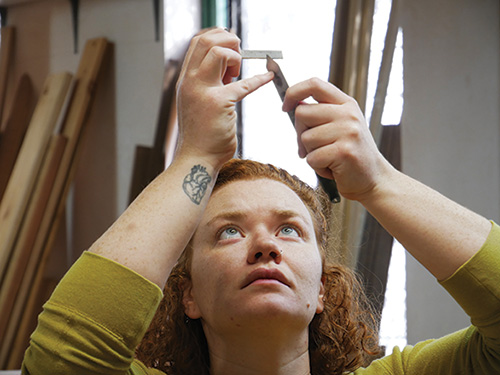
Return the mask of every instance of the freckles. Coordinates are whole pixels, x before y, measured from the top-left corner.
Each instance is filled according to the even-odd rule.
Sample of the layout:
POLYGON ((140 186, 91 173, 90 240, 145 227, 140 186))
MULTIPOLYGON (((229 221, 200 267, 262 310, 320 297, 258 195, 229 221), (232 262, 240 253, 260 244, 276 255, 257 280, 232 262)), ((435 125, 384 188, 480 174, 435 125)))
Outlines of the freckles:
MULTIPOLYGON (((237 323, 235 325, 236 327, 241 328, 241 324, 237 323)), ((234 319, 233 316, 232 318, 231 316, 230 319, 233 323, 234 319)))
POLYGON ((306 306, 307 310, 308 309, 310 308, 310 304, 308 303, 306 306))

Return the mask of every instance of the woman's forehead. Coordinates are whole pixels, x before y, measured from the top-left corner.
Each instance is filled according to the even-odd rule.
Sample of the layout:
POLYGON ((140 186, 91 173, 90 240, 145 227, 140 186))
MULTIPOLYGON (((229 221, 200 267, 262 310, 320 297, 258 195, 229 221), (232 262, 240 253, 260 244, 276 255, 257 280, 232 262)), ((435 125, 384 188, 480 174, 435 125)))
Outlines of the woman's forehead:
POLYGON ((312 221, 310 213, 306 206, 297 194, 291 189, 281 182, 265 178, 248 180, 239 180, 231 182, 221 187, 213 193, 210 199, 204 216, 207 221, 222 211, 230 211, 234 210, 251 212, 264 210, 295 211, 306 216, 308 220, 312 221))

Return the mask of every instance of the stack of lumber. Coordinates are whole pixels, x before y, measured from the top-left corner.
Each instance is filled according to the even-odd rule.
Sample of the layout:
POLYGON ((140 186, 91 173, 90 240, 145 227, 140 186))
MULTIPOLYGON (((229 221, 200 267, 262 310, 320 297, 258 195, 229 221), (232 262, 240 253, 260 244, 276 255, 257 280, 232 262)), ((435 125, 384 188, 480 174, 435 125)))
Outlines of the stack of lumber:
MULTIPOLYGON (((81 57, 77 72, 73 75, 65 72, 51 74, 47 77, 39 98, 35 101, 28 76, 23 76, 19 81, 11 107, 0 134, 0 320, 0 369, 11 369, 20 368, 23 354, 29 343, 29 337, 36 324, 36 318, 41 308, 41 296, 47 291, 42 288, 46 263, 54 242, 64 209, 69 188, 75 172, 75 168, 98 80, 111 45, 104 37, 87 41, 81 57)), ((8 71, 2 64, 8 65, 9 58, 2 55, 12 53, 12 48, 5 42, 3 29, 0 59, 0 107, 4 104, 5 88, 2 84, 7 79, 8 71)))

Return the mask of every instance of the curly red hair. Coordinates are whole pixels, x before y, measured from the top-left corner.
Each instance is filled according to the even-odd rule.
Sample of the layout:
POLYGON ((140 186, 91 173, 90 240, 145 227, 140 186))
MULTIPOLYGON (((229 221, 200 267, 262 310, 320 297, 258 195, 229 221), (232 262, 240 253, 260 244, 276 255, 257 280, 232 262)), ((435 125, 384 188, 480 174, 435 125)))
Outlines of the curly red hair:
MULTIPOLYGON (((298 195, 309 210, 312 216, 319 248, 323 259, 323 278, 325 285, 325 304, 323 313, 316 314, 309 326, 309 350, 311 362, 311 373, 315 375, 332 374, 342 374, 368 364, 379 352, 376 320, 358 279, 352 271, 341 265, 328 263, 326 254, 328 231, 325 209, 329 207, 324 193, 316 191, 296 177, 281 169, 270 165, 247 160, 234 159, 224 165, 219 174, 213 191, 233 181, 267 178, 284 183, 298 195)), ((209 374, 210 363, 207 344, 201 322, 187 318, 182 301, 185 286, 191 279, 190 273, 192 250, 189 244, 171 273, 164 290, 164 297, 151 325, 137 350, 137 358, 147 366, 159 369, 170 375, 209 374)))

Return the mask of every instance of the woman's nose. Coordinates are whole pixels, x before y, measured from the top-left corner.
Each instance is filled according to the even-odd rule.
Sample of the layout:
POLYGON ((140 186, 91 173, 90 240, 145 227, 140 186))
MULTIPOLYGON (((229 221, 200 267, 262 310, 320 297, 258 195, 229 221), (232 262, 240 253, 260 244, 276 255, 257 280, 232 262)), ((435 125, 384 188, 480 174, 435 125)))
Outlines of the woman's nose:
POLYGON ((269 234, 263 234, 262 233, 255 235, 254 241, 252 241, 250 249, 249 249, 247 261, 252 264, 259 262, 259 261, 264 262, 273 261, 277 264, 281 263, 282 257, 282 251, 279 247, 277 242, 273 235, 269 234))

